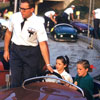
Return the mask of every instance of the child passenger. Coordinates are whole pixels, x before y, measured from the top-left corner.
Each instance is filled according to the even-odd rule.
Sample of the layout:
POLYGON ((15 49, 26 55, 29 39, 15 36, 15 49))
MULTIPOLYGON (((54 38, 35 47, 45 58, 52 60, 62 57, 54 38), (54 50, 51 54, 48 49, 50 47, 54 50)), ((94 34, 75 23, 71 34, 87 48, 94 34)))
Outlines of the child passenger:
POLYGON ((64 79, 72 83, 73 83, 73 80, 70 74, 69 73, 69 67, 68 69, 69 63, 69 58, 66 56, 58 56, 56 59, 56 67, 55 65, 56 69, 53 71, 61 75, 63 79, 64 79))
POLYGON ((93 83, 93 79, 89 74, 88 72, 92 71, 91 70, 90 66, 89 61, 85 60, 81 60, 77 62, 77 74, 74 81, 74 84, 78 86, 83 89, 84 92, 87 99, 88 100, 93 100, 92 94, 93 96, 93 90, 94 86, 93 83))

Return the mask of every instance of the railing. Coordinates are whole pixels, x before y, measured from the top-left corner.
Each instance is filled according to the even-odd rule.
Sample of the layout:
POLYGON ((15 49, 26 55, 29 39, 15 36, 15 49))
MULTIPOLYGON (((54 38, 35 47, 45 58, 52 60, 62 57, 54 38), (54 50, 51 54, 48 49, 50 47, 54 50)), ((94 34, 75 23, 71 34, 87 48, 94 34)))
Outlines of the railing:
POLYGON ((51 76, 38 76, 40 77, 35 77, 27 79, 23 82, 22 86, 25 90, 25 86, 24 86, 26 82, 33 80, 42 79, 48 78, 60 80, 60 81, 65 82, 75 87, 76 88, 82 93, 83 97, 84 97, 84 91, 79 87, 74 84, 73 84, 70 82, 66 80, 55 77, 51 76))

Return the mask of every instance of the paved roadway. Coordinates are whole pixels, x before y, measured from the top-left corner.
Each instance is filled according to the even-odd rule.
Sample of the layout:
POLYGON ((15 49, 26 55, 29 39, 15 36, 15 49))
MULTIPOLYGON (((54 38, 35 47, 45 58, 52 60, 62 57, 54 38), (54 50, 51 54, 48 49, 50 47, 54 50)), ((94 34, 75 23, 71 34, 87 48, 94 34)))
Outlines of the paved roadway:
MULTIPOLYGON (((54 66, 55 65, 56 57, 60 55, 67 55, 69 57, 70 61, 70 67, 69 65, 71 75, 74 76, 75 76, 77 72, 76 71, 76 62, 80 59, 88 59, 90 63, 91 64, 92 64, 97 68, 92 71, 94 72, 89 73, 94 77, 98 75, 100 75, 100 53, 97 52, 95 48, 93 49, 87 49, 88 45, 88 44, 79 40, 78 41, 74 43, 75 42, 57 42, 50 39, 49 39, 48 43, 50 52, 50 58, 51 64, 54 66)), ((3 47, 4 46, 4 42, 0 40, 0 47, 3 47)))
POLYGON ((52 65, 55 65, 56 57, 60 55, 67 55, 69 57, 70 61, 70 67, 69 65, 71 75, 74 76, 75 76, 77 72, 76 71, 76 62, 80 59, 85 59, 89 60, 90 64, 92 64, 97 68, 92 70, 94 71, 90 73, 93 77, 97 76, 98 74, 100 75, 100 53, 97 52, 95 48, 93 49, 87 49, 88 45, 88 44, 83 42, 79 40, 75 43, 73 42, 57 42, 50 39, 49 38, 48 45, 49 43, 50 56, 50 60, 52 65))

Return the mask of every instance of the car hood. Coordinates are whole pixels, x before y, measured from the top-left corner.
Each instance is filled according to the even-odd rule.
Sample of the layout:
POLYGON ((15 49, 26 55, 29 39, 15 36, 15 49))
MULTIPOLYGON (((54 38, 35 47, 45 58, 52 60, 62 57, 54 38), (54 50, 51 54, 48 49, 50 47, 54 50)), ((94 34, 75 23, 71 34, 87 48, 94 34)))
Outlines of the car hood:
POLYGON ((56 27, 55 30, 56 33, 60 35, 61 34, 73 34, 73 35, 77 33, 76 29, 69 27, 56 27))
MULTIPOLYGON (((86 24, 79 22, 72 22, 71 24, 75 27, 84 29, 85 30, 89 29, 88 28, 88 24, 86 24)), ((90 25, 89 27, 92 29, 92 27, 90 25)))
POLYGON ((43 82, 39 83, 33 83, 29 85, 28 85, 24 88, 20 87, 18 88, 14 88, 0 92, 0 100, 85 100, 87 99, 83 98, 81 94, 77 91, 71 89, 65 86, 63 86, 59 84, 48 82, 43 82))

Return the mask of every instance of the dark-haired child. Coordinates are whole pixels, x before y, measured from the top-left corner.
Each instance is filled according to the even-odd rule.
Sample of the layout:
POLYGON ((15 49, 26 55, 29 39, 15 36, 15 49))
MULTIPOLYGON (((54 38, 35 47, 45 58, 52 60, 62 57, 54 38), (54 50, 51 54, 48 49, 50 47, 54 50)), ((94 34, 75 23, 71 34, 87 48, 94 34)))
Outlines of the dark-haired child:
POLYGON ((69 60, 68 56, 58 56, 56 59, 56 67, 55 65, 56 69, 53 71, 59 73, 62 77, 64 79, 72 83, 73 83, 73 80, 70 74, 69 75, 69 70, 68 66, 69 64, 69 60))

